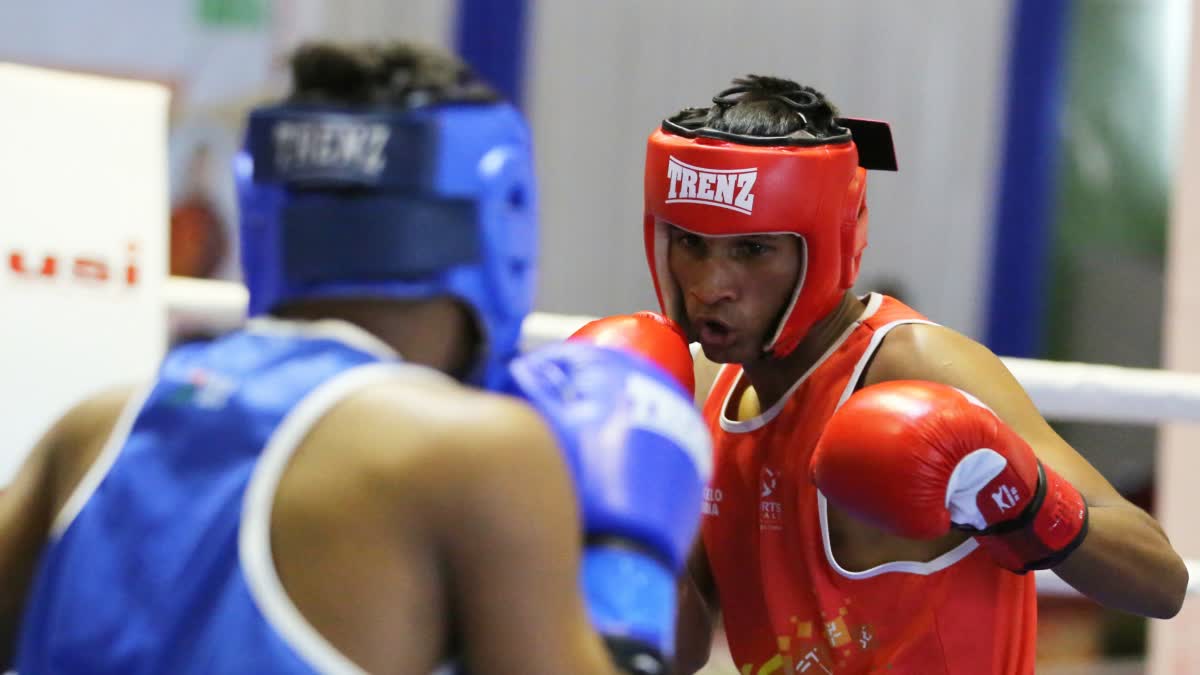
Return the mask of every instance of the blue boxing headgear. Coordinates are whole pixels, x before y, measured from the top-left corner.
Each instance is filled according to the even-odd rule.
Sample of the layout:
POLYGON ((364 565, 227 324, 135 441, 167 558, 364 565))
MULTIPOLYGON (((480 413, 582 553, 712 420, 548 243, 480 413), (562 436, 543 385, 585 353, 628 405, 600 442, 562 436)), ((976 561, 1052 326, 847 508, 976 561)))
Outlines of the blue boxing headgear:
POLYGON ((505 103, 454 103, 398 111, 287 104, 256 109, 250 116, 245 147, 235 164, 241 215, 242 256, 251 316, 267 312, 294 298, 379 297, 414 299, 453 296, 471 308, 482 334, 481 355, 469 380, 486 386, 495 382, 516 352, 522 321, 532 308, 536 269, 536 199, 529 131, 520 113, 505 103))

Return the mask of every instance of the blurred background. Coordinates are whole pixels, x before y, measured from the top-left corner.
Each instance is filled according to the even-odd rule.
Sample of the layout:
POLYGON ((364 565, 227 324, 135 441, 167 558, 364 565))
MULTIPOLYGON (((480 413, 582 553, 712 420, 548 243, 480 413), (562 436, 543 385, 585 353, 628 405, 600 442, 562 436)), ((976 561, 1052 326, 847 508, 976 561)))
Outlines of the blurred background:
MULTIPOLYGON (((455 49, 526 111, 534 126, 542 194, 543 249, 539 310, 577 314, 603 314, 656 307, 641 244, 641 165, 646 137, 662 118, 682 107, 704 105, 734 77, 754 72, 789 77, 824 91, 848 115, 892 122, 901 171, 871 176, 871 233, 859 286, 896 295, 938 321, 978 338, 1003 355, 1156 367, 1160 365, 1167 216, 1185 92, 1191 4, 1188 0, 836 0, 689 0, 457 0, 42 0, 0 3, 0 60, 162 82, 172 89, 170 141, 170 271, 176 275, 237 280, 236 212, 228 167, 248 108, 286 90, 286 53, 303 40, 415 40, 455 49)), ((1142 672, 1146 624, 1078 600, 1045 600, 1042 607, 1039 672, 1142 672)), ((1123 425, 1057 425, 1121 491, 1153 510, 1155 429, 1123 425)), ((712 673, 735 672, 724 662, 714 661, 712 673)))

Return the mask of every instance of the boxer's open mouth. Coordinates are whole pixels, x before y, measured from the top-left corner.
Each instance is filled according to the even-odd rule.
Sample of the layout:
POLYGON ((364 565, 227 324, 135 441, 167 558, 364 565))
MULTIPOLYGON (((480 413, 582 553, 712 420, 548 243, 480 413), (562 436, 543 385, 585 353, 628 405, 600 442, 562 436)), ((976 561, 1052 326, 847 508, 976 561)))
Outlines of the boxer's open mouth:
POLYGON ((702 344, 713 346, 726 346, 732 342, 734 337, 734 333, 732 329, 728 324, 715 320, 704 319, 698 322, 699 334, 699 339, 702 344))

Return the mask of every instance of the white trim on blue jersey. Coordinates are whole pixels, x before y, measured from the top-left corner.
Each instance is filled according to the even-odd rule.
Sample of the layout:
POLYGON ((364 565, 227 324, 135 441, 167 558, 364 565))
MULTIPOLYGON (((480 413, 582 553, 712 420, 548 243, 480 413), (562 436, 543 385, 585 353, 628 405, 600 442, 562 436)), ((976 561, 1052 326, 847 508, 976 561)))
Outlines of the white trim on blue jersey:
POLYGON ((406 364, 387 363, 365 365, 350 369, 325 382, 312 391, 285 417, 269 439, 256 465, 245 493, 239 535, 239 552, 241 567, 251 594, 267 621, 288 645, 319 672, 331 675, 366 675, 364 671, 327 641, 303 616, 284 590, 273 561, 270 538, 270 518, 277 488, 294 452, 313 426, 334 406, 356 391, 404 372, 412 374, 417 368, 406 364))
POLYGON ((66 501, 52 523, 48 538, 51 542, 60 538, 85 506, 110 470, 124 447, 136 419, 157 383, 156 380, 140 387, 136 393, 132 395, 119 416, 105 445, 66 501))

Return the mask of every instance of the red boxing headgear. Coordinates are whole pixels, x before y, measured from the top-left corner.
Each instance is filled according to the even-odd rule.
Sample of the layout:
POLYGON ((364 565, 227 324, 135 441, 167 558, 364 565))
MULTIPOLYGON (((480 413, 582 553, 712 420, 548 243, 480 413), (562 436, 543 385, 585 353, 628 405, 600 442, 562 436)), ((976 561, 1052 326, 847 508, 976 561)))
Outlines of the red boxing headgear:
MULTIPOLYGON (((663 313, 678 321, 683 318, 682 296, 668 268, 669 225, 703 236, 735 236, 759 234, 797 234, 804 242, 804 258, 798 283, 778 328, 763 349, 782 357, 791 352, 815 323, 833 310, 857 277, 862 252, 867 243, 866 174, 850 131, 827 138, 815 138, 806 132, 775 138, 745 137, 713 130, 688 128, 673 120, 668 120, 649 137, 644 181, 645 197, 644 232, 647 259, 663 313)), ((838 119, 843 125, 860 124, 886 138, 885 154, 892 151, 890 133, 881 123, 838 119)), ((889 167, 886 160, 868 168, 894 168, 894 153, 889 167)))

